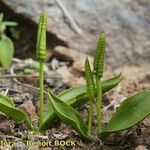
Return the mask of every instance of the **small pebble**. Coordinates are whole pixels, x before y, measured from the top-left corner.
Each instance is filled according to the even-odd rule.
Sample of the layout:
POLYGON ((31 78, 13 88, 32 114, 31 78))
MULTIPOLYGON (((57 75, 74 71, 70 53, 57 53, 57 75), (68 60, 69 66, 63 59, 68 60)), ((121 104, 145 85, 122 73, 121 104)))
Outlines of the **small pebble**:
POLYGON ((19 142, 16 142, 16 144, 14 148, 14 150, 27 150, 27 148, 26 144, 21 141, 17 141, 19 142))
POLYGON ((18 107, 21 109, 29 115, 32 120, 36 119, 36 109, 32 102, 33 101, 27 100, 29 101, 26 101, 21 105, 18 107))
POLYGON ((145 146, 141 145, 140 145, 136 147, 135 150, 148 150, 145 146))

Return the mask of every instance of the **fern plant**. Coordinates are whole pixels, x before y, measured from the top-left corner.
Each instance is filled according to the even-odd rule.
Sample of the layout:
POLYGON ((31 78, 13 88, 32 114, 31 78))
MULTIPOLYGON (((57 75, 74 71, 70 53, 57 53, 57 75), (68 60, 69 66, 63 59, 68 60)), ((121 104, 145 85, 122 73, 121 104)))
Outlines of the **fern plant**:
POLYGON ((94 138, 92 135, 92 123, 93 119, 92 116, 93 110, 92 106, 94 100, 96 100, 97 126, 98 132, 98 136, 101 140, 105 140, 105 139, 109 134, 127 129, 135 125, 141 121, 150 114, 150 90, 143 91, 137 94, 126 99, 117 110, 113 116, 111 120, 106 127, 103 127, 102 122, 102 117, 101 113, 102 107, 102 94, 108 91, 118 85, 122 79, 121 74, 107 80, 102 81, 101 78, 103 76, 104 64, 105 44, 106 42, 104 33, 101 33, 96 51, 94 58, 93 71, 91 69, 89 60, 86 57, 85 64, 85 70, 86 84, 84 85, 69 89, 62 92, 55 96, 50 90, 47 94, 49 99, 49 105, 44 109, 44 94, 43 71, 43 66, 44 60, 46 56, 46 14, 42 13, 40 17, 39 26, 37 36, 37 44, 36 49, 37 57, 40 63, 39 71, 40 79, 40 103, 39 122, 38 130, 33 124, 31 120, 26 113, 16 107, 10 97, 4 96, 0 94, 0 111, 7 115, 18 123, 20 122, 26 124, 30 130, 43 132, 52 126, 55 121, 55 119, 59 118, 63 121, 70 125, 78 132, 82 139, 87 140, 93 140, 94 138), (86 124, 84 120, 80 115, 74 108, 79 107, 89 101, 89 109, 88 124, 86 124))
MULTIPOLYGON (((70 106, 65 103, 61 97, 57 96, 56 96, 50 92, 49 93, 49 100, 54 112, 60 119, 73 127, 80 135, 83 139, 89 140, 93 140, 94 138, 91 133, 92 129, 92 111, 93 113, 92 104, 95 98, 96 100, 96 106, 97 122, 98 136, 101 140, 105 140, 108 135, 112 133, 117 132, 128 129, 135 125, 141 121, 150 114, 150 91, 148 90, 143 91, 138 93, 137 94, 126 99, 120 106, 114 114, 112 118, 106 127, 103 127, 102 122, 102 100, 103 86, 103 82, 101 79, 102 75, 103 77, 104 66, 104 62, 105 46, 106 42, 104 33, 101 33, 100 36, 94 58, 94 62, 93 66, 94 70, 92 72, 88 58, 86 58, 85 64, 86 86, 87 93, 87 97, 89 101, 89 112, 88 127, 85 123, 81 116, 70 106)), ((121 79, 121 75, 119 75, 120 81, 121 79)))

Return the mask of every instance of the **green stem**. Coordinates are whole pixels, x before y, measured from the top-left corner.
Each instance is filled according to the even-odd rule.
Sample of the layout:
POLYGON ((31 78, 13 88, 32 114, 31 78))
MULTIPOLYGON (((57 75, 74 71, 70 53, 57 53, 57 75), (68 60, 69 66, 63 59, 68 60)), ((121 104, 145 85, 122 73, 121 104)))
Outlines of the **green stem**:
POLYGON ((89 114, 88 127, 88 135, 91 136, 92 126, 92 117, 93 109, 92 102, 93 104, 92 99, 90 99, 89 102, 89 114))
POLYGON ((43 72, 43 65, 44 67, 43 63, 45 62, 41 61, 40 62, 40 66, 39 70, 40 78, 40 127, 42 125, 43 121, 43 115, 44 101, 44 84, 43 79, 44 81, 43 72))
POLYGON ((96 76, 96 80, 97 90, 97 96, 96 105, 97 117, 98 131, 99 135, 102 131, 102 116, 101 112, 102 102, 102 87, 100 79, 99 80, 98 76, 96 76))

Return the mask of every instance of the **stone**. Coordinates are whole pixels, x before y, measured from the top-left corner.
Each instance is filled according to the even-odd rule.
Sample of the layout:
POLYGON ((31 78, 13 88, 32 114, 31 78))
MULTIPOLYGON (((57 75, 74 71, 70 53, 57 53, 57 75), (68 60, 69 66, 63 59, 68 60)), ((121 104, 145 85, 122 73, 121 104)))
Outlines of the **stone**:
POLYGON ((56 89, 61 89, 66 87, 67 85, 60 79, 54 79, 48 78, 50 79, 46 79, 46 82, 48 85, 49 86, 56 89))
POLYGON ((26 145, 23 141, 19 140, 21 141, 17 141, 15 146, 14 149, 17 150, 27 150, 27 146, 26 145))
MULTIPOLYGON (((149 40, 150 34, 150 21, 149 23, 150 18, 149 11, 150 5, 149 0, 140 0, 134 1, 130 0, 126 1, 106 0, 92 0, 76 0, 72 1, 64 0, 50 0, 52 1, 44 0, 28 0, 24 1, 12 0, 11 1, 1 0, 0 3, 1 10, 7 14, 12 20, 23 21, 23 24, 26 28, 26 25, 23 20, 24 19, 28 20, 28 22, 32 22, 36 26, 39 20, 39 15, 43 10, 47 13, 48 19, 48 42, 52 48, 58 45, 62 45, 66 47, 72 48, 78 51, 86 53, 91 54, 95 51, 98 38, 99 32, 104 31, 107 37, 107 47, 106 49, 107 63, 114 67, 122 66, 126 63, 132 63, 140 65, 144 63, 150 62, 150 58, 149 51, 150 44, 149 40), (71 21, 66 13, 66 9, 68 14, 71 16, 73 21, 71 21), (65 12, 63 8, 64 8, 65 6, 65 12)), ((36 29, 31 26, 29 27, 36 32, 36 29)))
POLYGON ((88 57, 90 62, 93 63, 93 59, 90 55, 82 53, 83 52, 79 52, 76 50, 60 46, 57 46, 54 51, 55 54, 53 55, 56 57, 58 57, 64 60, 68 61, 73 62, 73 69, 75 69, 79 71, 84 71, 85 69, 84 70, 85 61, 86 57, 88 57))
POLYGON ((27 113, 27 114, 32 120, 36 120, 37 119, 36 110, 35 106, 33 105, 32 101, 28 100, 29 101, 26 101, 18 107, 21 109, 26 113, 27 113))
POLYGON ((115 112, 111 110, 107 110, 107 112, 106 110, 104 114, 103 112, 103 123, 108 123, 111 119, 114 113, 115 112))
POLYGON ((126 92, 126 94, 133 93, 133 92, 138 91, 150 89, 149 78, 148 76, 149 72, 149 65, 147 64, 148 65, 144 65, 140 67, 140 66, 131 65, 129 66, 127 65, 121 68, 115 70, 116 73, 120 73, 121 72, 124 78, 121 83, 121 90, 126 92))
POLYGON ((141 145, 140 145, 136 147, 135 150, 148 150, 145 146, 141 145))
POLYGON ((80 55, 81 54, 77 52, 77 51, 70 48, 68 48, 61 46, 56 46, 54 50, 54 56, 57 58, 62 59, 67 61, 71 61, 71 62, 76 60, 80 55))
MULTIPOLYGON (((82 56, 77 59, 73 64, 73 69, 79 70, 77 70, 83 72, 85 71, 85 61, 87 56, 86 55, 81 55, 82 56), (83 56, 83 57, 82 57, 83 56)), ((91 65, 91 69, 93 69, 93 60, 91 56, 88 56, 88 58, 91 65)))
POLYGON ((12 93, 14 94, 10 96, 13 97, 13 100, 15 104, 21 104, 25 101, 29 99, 33 99, 33 96, 31 94, 27 93, 22 93, 21 95, 17 93, 12 93))
POLYGON ((143 121, 144 126, 149 127, 150 127, 150 117, 146 117, 143 121))
POLYGON ((82 85, 84 82, 84 78, 82 77, 77 77, 73 74, 71 72, 70 68, 67 67, 67 66, 63 66, 61 67, 56 70, 59 76, 60 75, 62 78, 62 80, 65 84, 66 82, 69 86, 73 86, 82 85))

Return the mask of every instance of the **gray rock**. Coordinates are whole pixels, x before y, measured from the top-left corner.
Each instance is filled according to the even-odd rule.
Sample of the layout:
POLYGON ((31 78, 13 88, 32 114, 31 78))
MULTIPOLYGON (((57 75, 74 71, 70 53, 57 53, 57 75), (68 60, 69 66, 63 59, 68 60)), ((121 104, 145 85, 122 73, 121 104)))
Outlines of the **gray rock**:
MULTIPOLYGON (((30 20, 31 20, 37 24, 39 19, 39 15, 41 11, 47 12, 48 18, 48 32, 55 36, 55 38, 63 42, 71 48, 87 53, 92 54, 96 47, 99 32, 104 31, 107 36, 107 51, 108 63, 116 67, 128 62, 138 64, 145 62, 149 62, 150 58, 149 48, 150 44, 149 40, 150 38, 150 14, 149 16, 150 9, 150 5, 149 0, 138 0, 134 1, 130 0, 125 1, 123 0, 119 1, 113 0, 92 0, 76 0, 72 1, 68 0, 62 0, 65 7, 73 19, 73 23, 70 23, 69 19, 60 6, 57 2, 61 0, 42 0, 44 1, 38 0, 10 0, 1 0, 1 6, 3 5, 7 6, 16 13, 30 20), (116 63, 116 60, 120 62, 121 63, 116 63)), ((55 44, 57 45, 58 41, 54 40, 55 44)))
POLYGON ((28 93, 22 93, 21 95, 17 93, 12 93, 14 94, 10 97, 13 97, 13 100, 15 104, 21 104, 25 101, 34 99, 33 98, 33 96, 32 96, 28 93))
POLYGON ((29 101, 26 101, 18 107, 25 112, 29 117, 30 115, 31 120, 34 121, 37 119, 36 110, 35 106, 33 105, 32 101, 28 100, 29 101))

